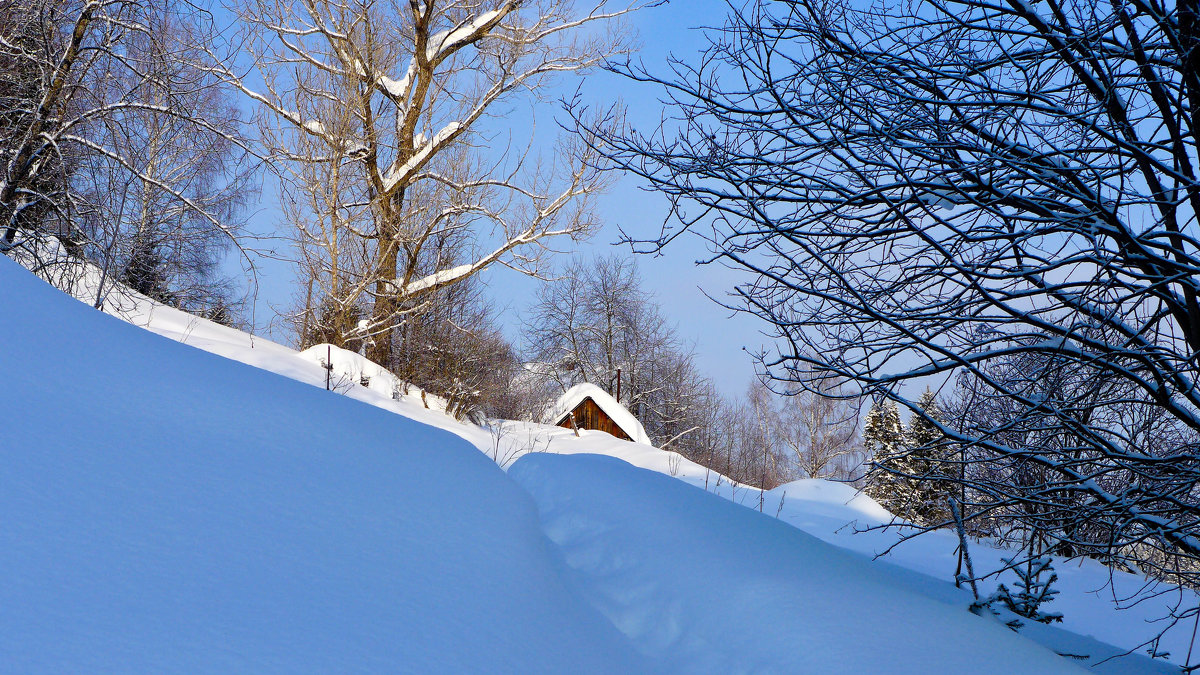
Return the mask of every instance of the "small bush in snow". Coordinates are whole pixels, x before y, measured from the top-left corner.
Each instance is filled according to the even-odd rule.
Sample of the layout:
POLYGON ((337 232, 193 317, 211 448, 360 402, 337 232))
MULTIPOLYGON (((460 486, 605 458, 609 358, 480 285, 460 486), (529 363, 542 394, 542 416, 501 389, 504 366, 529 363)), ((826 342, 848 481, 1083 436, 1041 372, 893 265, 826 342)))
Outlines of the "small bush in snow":
MULTIPOLYGON (((1011 590, 1004 583, 1000 583, 995 593, 977 604, 981 607, 987 607, 995 613, 997 605, 1020 617, 1046 624, 1063 621, 1063 614, 1056 612, 1046 612, 1041 609, 1042 605, 1053 600, 1058 591, 1050 587, 1058 578, 1053 569, 1051 556, 1045 555, 1033 557, 1020 564, 1011 558, 1002 559, 1007 563, 1018 577, 1011 590)), ((1015 618, 1005 623, 1015 631, 1023 625, 1020 619, 1015 618)))

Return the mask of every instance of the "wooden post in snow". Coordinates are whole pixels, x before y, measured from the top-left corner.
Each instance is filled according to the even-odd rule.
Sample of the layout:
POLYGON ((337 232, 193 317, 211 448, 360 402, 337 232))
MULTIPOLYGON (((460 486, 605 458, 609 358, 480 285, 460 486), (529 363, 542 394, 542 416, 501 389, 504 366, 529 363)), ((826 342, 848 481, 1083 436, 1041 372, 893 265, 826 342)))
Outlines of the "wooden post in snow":
POLYGON ((325 366, 326 371, 326 386, 327 392, 331 387, 331 375, 333 368, 331 357, 331 346, 327 344, 327 358, 325 366))
POLYGON ((580 436, 579 429, 576 423, 575 416, 573 412, 569 413, 569 418, 571 425, 571 427, 577 437, 580 436))

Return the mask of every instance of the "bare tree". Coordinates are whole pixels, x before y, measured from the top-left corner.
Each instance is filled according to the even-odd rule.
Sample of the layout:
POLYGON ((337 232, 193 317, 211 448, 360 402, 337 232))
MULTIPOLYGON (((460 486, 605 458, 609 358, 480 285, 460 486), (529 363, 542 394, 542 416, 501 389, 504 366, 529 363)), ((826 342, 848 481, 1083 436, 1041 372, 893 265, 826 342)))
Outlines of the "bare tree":
MULTIPOLYGON (((61 147, 39 143, 38 134, 54 131, 65 107, 53 92, 47 92, 47 75, 52 75, 52 60, 62 49, 64 39, 58 22, 70 15, 43 17, 42 8, 30 1, 6 0, 0 4, 0 67, 6 75, 0 83, 0 142, 4 171, 0 192, 5 248, 13 245, 19 231, 35 231, 56 216, 55 205, 64 201, 72 165, 61 147), (59 110, 41 112, 41 108, 54 106, 59 110)), ((67 84, 63 81, 59 89, 67 89, 67 84)))
POLYGON ((631 259, 612 256, 587 261, 576 259, 562 270, 559 281, 544 284, 528 321, 525 339, 529 355, 541 376, 556 383, 560 392, 579 382, 592 382, 616 397, 620 380, 620 402, 641 421, 651 438, 664 449, 672 449, 692 458, 696 452, 694 444, 702 415, 704 378, 697 370, 691 350, 685 347, 650 294, 642 288, 637 268, 631 259))
POLYGON ((784 481, 779 450, 780 420, 774 394, 763 380, 756 378, 747 389, 744 409, 747 413, 740 427, 742 454, 756 470, 748 482, 759 487, 759 511, 764 509, 763 497, 766 489, 774 488, 784 481))
POLYGON ((87 206, 80 220, 92 256, 124 286, 165 303, 214 318, 230 320, 232 285, 219 273, 219 266, 232 241, 227 233, 242 231, 246 202, 255 191, 253 159, 242 144, 240 112, 232 100, 233 91, 207 73, 204 65, 208 26, 188 14, 179 14, 151 4, 141 10, 145 31, 130 34, 123 45, 128 58, 137 62, 138 71, 106 72, 92 87, 104 85, 131 89, 126 98, 146 105, 113 112, 95 131, 93 139, 113 149, 123 160, 118 167, 107 157, 93 153, 75 169, 75 182, 86 196, 87 206))
MULTIPOLYGON (((235 237, 241 223, 237 215, 250 176, 234 110, 221 80, 212 75, 212 16, 191 3, 135 2, 124 0, 10 0, 0 4, 0 60, 14 76, 0 91, 7 109, 0 132, 3 173, 0 177, 0 206, 4 248, 55 236, 75 255, 94 258, 105 271, 161 298, 197 309, 212 304, 213 268, 235 237)), ((25 248, 27 254, 40 255, 51 250, 39 245, 25 248)))
POLYGON ((471 416, 501 417, 518 404, 511 398, 509 390, 518 372, 516 353, 501 331, 491 303, 483 294, 483 287, 478 279, 468 279, 437 291, 430 302, 425 302, 422 309, 406 313, 393 343, 396 354, 394 371, 400 378, 448 400, 447 412, 461 418, 471 416))
POLYGON ((1200 101, 1199 26, 1195 2, 1045 0, 1038 2, 963 0, 906 2, 902 10, 811 0, 761 2, 734 13, 695 67, 676 62, 669 78, 633 70, 633 77, 661 82, 672 99, 677 121, 651 136, 632 132, 606 138, 605 153, 674 199, 674 219, 651 244, 662 245, 682 227, 706 233, 724 261, 757 275, 736 292, 740 306, 774 326, 782 349, 769 364, 783 379, 839 378, 921 414, 907 383, 932 376, 969 378, 983 393, 1012 405, 1012 420, 1052 419, 1076 439, 1061 447, 1011 443, 1004 427, 936 425, 949 439, 983 450, 978 462, 1036 466, 1026 486, 963 471, 968 486, 990 495, 989 505, 1037 501, 1063 518, 1104 520, 1112 533, 1104 548, 1115 553, 1145 545, 1200 559, 1200 452, 1191 434, 1158 448, 1110 421, 1125 404, 1162 412, 1191 433, 1199 430, 1200 262, 1196 216, 1200 201, 1195 104, 1200 101), (1122 385, 1074 389, 1062 397, 1034 395, 1023 381, 995 377, 989 366, 1020 353, 1122 385))
POLYGON ((781 400, 779 439, 799 477, 853 480, 862 462, 862 447, 858 439, 858 405, 841 393, 842 383, 831 377, 813 382, 812 388, 799 390, 781 400))
POLYGON ((590 260, 574 259, 561 270, 556 281, 544 284, 539 291, 538 302, 531 310, 525 337, 530 356, 562 390, 581 382, 593 382, 615 396, 619 368, 623 379, 621 403, 633 409, 656 385, 647 371, 659 352, 677 347, 677 339, 651 295, 643 289, 637 267, 631 259, 609 256, 590 260))
MULTIPOLYGON (((1062 494, 1054 503, 1035 499, 1056 476, 1041 463, 1029 461, 1026 454, 1074 456, 1078 467, 1086 468, 1088 460, 1096 463, 1096 482, 1113 493, 1152 488, 1143 474, 1107 469, 1104 458, 1090 450, 1087 440, 1052 413, 1032 411, 980 382, 979 378, 963 375, 958 380, 945 423, 972 437, 984 430, 1002 440, 1007 447, 1023 448, 1023 453, 1002 457, 993 455, 987 447, 975 446, 951 447, 951 454, 971 483, 1008 485, 1008 493, 1028 491, 1030 499, 997 499, 994 493, 970 490, 962 500, 978 512, 976 529, 1005 541, 1058 555, 1087 555, 1119 564, 1133 552, 1135 562, 1141 555, 1128 549, 1112 549, 1110 543, 1120 522, 1101 514, 1083 519, 1060 505, 1070 497, 1062 494)), ((1157 405, 1141 399, 1129 384, 1099 369, 1087 367, 1048 354, 1016 353, 991 361, 985 366, 988 379, 1003 382, 1006 390, 1021 391, 1025 397, 1089 408, 1089 422, 1120 434, 1151 457, 1168 457, 1174 448, 1197 444, 1197 435, 1157 405), (1107 406, 1089 406, 1087 401, 1108 401, 1107 406)), ((1146 540, 1133 546, 1142 553, 1163 550, 1155 540, 1146 540)), ((1175 563, 1158 570, 1171 578, 1175 563)), ((1149 572, 1158 565, 1146 565, 1149 572)), ((1086 508, 1085 501, 1074 506, 1086 508)))
POLYGON ((630 50, 629 34, 618 21, 631 8, 599 0, 579 6, 569 0, 439 0, 399 2, 304 0, 256 0, 242 5, 242 20, 252 27, 249 43, 266 88, 258 90, 238 78, 243 90, 260 104, 262 131, 285 177, 285 207, 320 305, 328 307, 335 342, 366 340, 367 358, 388 365, 400 318, 442 289, 497 263, 537 276, 551 240, 584 236, 592 228, 587 199, 602 183, 591 149, 569 137, 544 164, 527 150, 487 154, 482 148, 497 145, 497 136, 485 134, 487 121, 512 113, 507 106, 557 73, 585 71, 609 56, 630 50), (470 246, 453 248, 457 256, 443 259, 434 243, 466 234, 470 246))

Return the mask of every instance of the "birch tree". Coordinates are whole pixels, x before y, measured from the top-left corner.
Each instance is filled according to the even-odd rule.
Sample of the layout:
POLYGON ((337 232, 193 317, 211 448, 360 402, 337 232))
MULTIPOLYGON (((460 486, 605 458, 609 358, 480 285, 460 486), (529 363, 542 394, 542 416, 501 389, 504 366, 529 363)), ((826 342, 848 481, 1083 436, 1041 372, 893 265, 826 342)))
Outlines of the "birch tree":
POLYGON ((0 213, 3 217, 3 247, 13 247, 19 231, 32 231, 53 217, 54 205, 64 199, 72 163, 65 160, 62 150, 56 146, 42 147, 37 141, 37 134, 42 132, 39 126, 56 126, 56 116, 48 110, 40 115, 43 121, 37 122, 39 109, 54 104, 45 102, 48 93, 45 89, 55 48, 45 44, 59 37, 54 31, 45 36, 49 27, 37 20, 37 7, 32 3, 6 0, 0 4, 0 67, 6 75, 0 82, 0 149, 4 172, 0 186, 0 213))
POLYGON ((989 508, 1035 501, 1057 518, 1107 523, 1109 554, 1161 547, 1196 562, 1200 555, 1200 448, 1191 434, 1175 434, 1170 444, 1148 445, 1113 421, 1130 405, 1145 419, 1157 410, 1194 434, 1200 427, 1200 274, 1197 216, 1200 203, 1197 103, 1200 99, 1200 15, 1195 2, 1047 0, 915 0, 886 8, 820 0, 786 0, 738 6, 695 65, 679 62, 664 75, 632 70, 630 76, 659 83, 674 105, 666 127, 648 135, 631 131, 606 137, 605 154, 671 198, 674 207, 665 231, 643 237, 653 250, 685 228, 709 238, 723 262, 753 273, 733 304, 764 319, 779 339, 780 353, 767 364, 783 380, 836 376, 922 415, 914 394, 929 377, 967 377, 986 395, 1012 405, 1008 425, 955 428, 925 417, 949 439, 983 451, 973 460, 987 466, 1019 461, 1038 469, 1025 486, 988 478, 996 473, 965 471, 966 494, 987 494, 989 508), (1086 373, 1093 381, 1122 383, 1035 396, 1030 373, 999 379, 989 366, 1015 355, 1037 356, 1050 371, 1086 373), (1048 419, 1072 434, 1065 446, 1022 446, 1005 440, 1013 420, 1048 419))
POLYGON ((0 5, 0 60, 7 74, 0 93, 4 109, 0 126, 0 249, 22 248, 26 255, 42 255, 55 249, 41 244, 52 235, 74 255, 97 260, 102 270, 129 281, 156 279, 142 288, 178 298, 201 298, 214 266, 229 245, 237 245, 239 205, 249 187, 250 169, 239 132, 238 117, 220 78, 213 76, 212 17, 193 3, 135 2, 128 0, 4 0, 0 5))
POLYGON ((384 365, 393 359, 393 335, 406 313, 418 308, 436 292, 498 263, 537 276, 553 240, 582 237, 593 227, 587 200, 602 184, 588 146, 566 136, 551 158, 540 160, 526 147, 504 140, 501 123, 555 74, 586 71, 607 57, 629 51, 632 41, 619 20, 630 8, 602 0, 580 3, 569 0, 453 0, 405 1, 259 0, 244 4, 241 19, 253 28, 248 41, 264 85, 257 89, 240 80, 243 90, 258 103, 264 136, 284 175, 286 212, 320 303, 330 308, 335 324, 328 330, 338 342, 366 340, 366 356, 384 365), (465 238, 469 245, 439 248, 439 242, 465 238))
POLYGON ((141 104, 113 112, 89 136, 122 158, 119 167, 105 154, 91 153, 77 166, 74 178, 88 204, 80 220, 95 260, 123 286, 170 305, 218 319, 232 308, 232 289, 218 269, 233 240, 229 234, 242 230, 246 203, 256 193, 254 164, 241 138, 242 119, 231 92, 204 69, 207 26, 188 15, 150 4, 140 10, 145 30, 132 32, 122 44, 128 59, 137 64, 137 71, 116 70, 91 79, 90 88, 106 85, 128 90, 122 97, 141 104))
POLYGON ((861 462, 861 445, 858 441, 858 406, 841 395, 841 383, 829 377, 810 389, 801 389, 789 396, 782 397, 780 404, 780 439, 799 478, 852 479, 861 462))

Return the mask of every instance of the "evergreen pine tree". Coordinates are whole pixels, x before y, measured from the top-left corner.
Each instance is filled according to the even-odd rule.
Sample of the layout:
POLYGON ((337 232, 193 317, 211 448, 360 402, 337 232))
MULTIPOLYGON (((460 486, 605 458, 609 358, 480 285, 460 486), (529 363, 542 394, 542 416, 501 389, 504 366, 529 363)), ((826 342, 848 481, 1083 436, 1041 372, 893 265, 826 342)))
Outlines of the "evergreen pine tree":
POLYGON ((863 434, 864 447, 871 459, 872 468, 868 475, 867 493, 895 515, 906 520, 912 520, 914 516, 908 511, 915 492, 915 483, 909 476, 912 468, 908 466, 908 451, 897 405, 892 401, 872 405, 866 417, 863 434))
POLYGON ((894 402, 888 401, 881 404, 873 404, 866 417, 863 434, 863 442, 864 448, 868 453, 879 457, 895 455, 902 447, 904 438, 898 408, 894 402))
POLYGON ((939 405, 935 394, 928 387, 918 400, 918 406, 925 412, 925 417, 918 415, 913 416, 910 420, 907 433, 909 443, 915 447, 932 446, 942 439, 942 435, 931 419, 939 423, 945 423, 944 414, 939 405))
POLYGON ((898 407, 892 402, 872 407, 867 416, 863 436, 865 448, 873 455, 873 468, 868 477, 868 493, 896 516, 920 525, 933 525, 950 520, 946 500, 953 495, 952 465, 948 460, 948 447, 936 423, 941 423, 943 415, 934 393, 927 389, 918 401, 923 414, 913 414, 906 429, 902 427, 898 407))
POLYGON ((178 304, 174 295, 169 288, 164 267, 164 263, 156 245, 146 237, 137 236, 129 259, 118 280, 128 288, 159 302, 174 306, 178 304))
MULTIPOLYGON (((1004 562, 1011 566, 1018 578, 1012 590, 1003 583, 999 584, 997 591, 979 605, 994 609, 997 603, 1019 617, 1046 624, 1063 621, 1063 615, 1058 612, 1047 612, 1042 610, 1042 605, 1053 600, 1058 591, 1050 586, 1059 579, 1052 565, 1052 557, 1045 555, 1031 557, 1023 564, 1015 564, 1013 559, 1003 557, 1004 562)), ((1008 626, 1015 631, 1024 625, 1020 619, 1014 619, 1007 622, 1008 626)))
POLYGON ((946 522, 950 517, 946 501, 954 494, 953 469, 949 455, 950 449, 937 425, 946 422, 934 392, 927 388, 917 402, 922 413, 911 415, 906 433, 906 442, 910 450, 905 462, 906 472, 916 484, 912 496, 912 502, 905 507, 914 522, 928 525, 946 522))
POLYGON ((1046 612, 1041 609, 1042 605, 1053 600, 1059 591, 1050 587, 1059 578, 1053 569, 1051 556, 1043 555, 1029 559, 1024 566, 1014 568, 1018 578, 1014 588, 1016 593, 1010 593, 1009 608, 1018 615, 1043 623, 1062 622, 1062 614, 1057 612, 1046 612))

